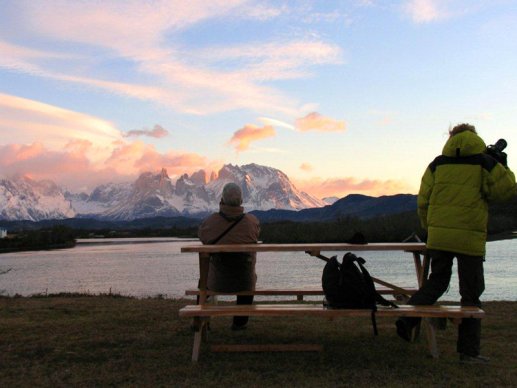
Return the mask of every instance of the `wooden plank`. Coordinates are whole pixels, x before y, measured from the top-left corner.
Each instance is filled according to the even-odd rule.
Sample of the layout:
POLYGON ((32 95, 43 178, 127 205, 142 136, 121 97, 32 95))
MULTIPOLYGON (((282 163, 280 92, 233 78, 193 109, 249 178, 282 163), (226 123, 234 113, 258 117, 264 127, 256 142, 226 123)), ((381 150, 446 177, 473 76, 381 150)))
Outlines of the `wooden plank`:
POLYGON ((215 345, 215 344, 210 347, 211 351, 216 352, 308 352, 323 352, 323 346, 318 344, 221 344, 215 345))
POLYGON ((203 305, 206 303, 207 291, 207 285, 209 268, 209 264, 210 256, 205 253, 199 253, 198 257, 199 259, 199 273, 200 271, 199 288, 200 292, 199 296, 199 304, 203 305))
POLYGON ((439 358, 439 353, 436 338, 436 329, 434 325, 429 321, 429 318, 428 318, 424 320, 425 329, 426 329, 427 342, 430 353, 431 354, 433 358, 439 358))
POLYGON ((201 343, 202 338, 202 334, 201 330, 195 332, 194 336, 194 340, 192 354, 192 360, 193 362, 197 362, 199 358, 201 343))
MULTIPOLYGON (((321 305, 307 304, 257 304, 253 305, 189 305, 179 310, 180 317, 193 317, 197 316, 204 317, 229 316, 241 315, 248 316, 317 316, 330 318, 335 317, 359 317, 370 316, 371 311, 367 309, 328 309, 321 305)), ((483 318, 485 314, 483 310, 476 307, 448 306, 420 306, 400 305, 399 308, 395 308, 379 307, 376 315, 379 317, 436 317, 459 318, 483 318)))
POLYGON ((181 252, 202 253, 227 252, 275 252, 296 251, 316 253, 323 251, 397 251, 420 252, 425 250, 425 243, 381 243, 359 244, 336 243, 318 244, 248 244, 206 245, 198 244, 185 246, 181 247, 181 252))
MULTIPOLYGON (((277 295, 280 296, 306 296, 319 296, 324 295, 324 291, 320 288, 309 288, 307 289, 259 289, 237 292, 223 292, 207 291, 207 295, 250 295, 273 296, 277 295)), ((392 285, 392 287, 377 287, 376 290, 381 294, 407 294, 411 295, 417 291, 417 288, 401 287, 392 285)), ((189 289, 185 291, 185 295, 190 296, 196 296, 200 294, 199 289, 189 289)))

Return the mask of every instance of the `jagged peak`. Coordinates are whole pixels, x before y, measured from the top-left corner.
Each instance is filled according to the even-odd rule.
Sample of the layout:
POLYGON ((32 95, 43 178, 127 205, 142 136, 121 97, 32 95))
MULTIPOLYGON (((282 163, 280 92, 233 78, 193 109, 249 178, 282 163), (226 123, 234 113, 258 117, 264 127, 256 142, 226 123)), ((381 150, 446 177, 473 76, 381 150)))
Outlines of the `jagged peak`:
POLYGON ((191 174, 190 179, 194 184, 199 185, 205 185, 207 182, 207 175, 205 170, 202 169, 198 171, 191 174))

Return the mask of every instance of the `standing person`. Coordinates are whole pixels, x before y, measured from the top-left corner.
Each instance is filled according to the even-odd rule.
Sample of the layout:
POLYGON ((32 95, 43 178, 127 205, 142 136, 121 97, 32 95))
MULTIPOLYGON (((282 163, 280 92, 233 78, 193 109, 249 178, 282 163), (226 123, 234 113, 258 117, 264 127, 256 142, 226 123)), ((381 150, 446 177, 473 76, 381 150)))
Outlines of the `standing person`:
MULTIPOLYGON (((462 306, 481 306, 480 297, 485 287, 484 282, 483 265, 487 232, 488 210, 488 202, 508 200, 517 194, 515 177, 512 171, 508 168, 505 153, 500 152, 495 156, 498 160, 486 153, 487 148, 483 140, 478 136, 474 126, 467 124, 460 124, 453 128, 442 152, 427 168, 423 176, 418 196, 418 212, 422 226, 427 230, 427 248, 431 258, 431 273, 429 278, 419 290, 409 299, 408 304, 417 305, 432 305, 447 290, 451 277, 453 258, 457 257, 460 296, 462 306)), ((480 319, 463 319, 458 329, 457 351, 460 355, 460 361, 470 363, 487 363, 489 359, 480 355, 480 345, 481 323, 480 319)), ((410 341, 413 329, 421 319, 404 317, 396 320, 397 334, 406 341, 410 341)))
MULTIPOLYGON (((257 243, 260 231, 259 220, 251 214, 245 214, 242 205, 243 200, 241 188, 236 183, 229 183, 224 186, 220 203, 220 211, 211 215, 203 221, 198 231, 198 235, 203 244, 240 244, 257 243)), ((239 252, 237 253, 228 253, 212 254, 210 258, 208 280, 208 289, 217 292, 237 292, 254 290, 257 278, 255 270, 256 254, 248 252, 239 252)), ((240 330, 245 329, 248 321, 248 316, 237 316, 233 318, 232 330, 240 330)), ((238 295, 236 304, 252 304, 254 295, 238 295)))

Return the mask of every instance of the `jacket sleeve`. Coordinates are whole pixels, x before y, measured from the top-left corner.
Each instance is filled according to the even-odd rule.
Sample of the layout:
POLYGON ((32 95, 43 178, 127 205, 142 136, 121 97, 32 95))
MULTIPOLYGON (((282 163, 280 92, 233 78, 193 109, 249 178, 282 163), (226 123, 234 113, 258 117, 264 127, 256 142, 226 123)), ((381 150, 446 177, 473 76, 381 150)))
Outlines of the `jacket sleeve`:
POLYGON ((427 231, 427 216, 430 198, 432 191, 434 183, 434 174, 428 166, 422 178, 419 192, 417 200, 417 210, 421 225, 427 231))
POLYGON ((483 191, 487 201, 492 202, 507 201, 517 195, 517 188, 515 176, 513 172, 509 168, 505 168, 502 164, 498 163, 490 172, 485 172, 483 182, 483 191))

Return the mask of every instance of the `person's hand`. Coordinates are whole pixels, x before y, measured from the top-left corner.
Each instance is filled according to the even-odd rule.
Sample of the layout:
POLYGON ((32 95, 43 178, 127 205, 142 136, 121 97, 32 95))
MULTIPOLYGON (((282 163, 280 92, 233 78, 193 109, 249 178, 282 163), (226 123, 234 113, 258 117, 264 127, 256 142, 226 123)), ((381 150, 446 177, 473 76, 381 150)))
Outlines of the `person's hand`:
POLYGON ((507 162, 507 154, 504 152, 499 152, 497 155, 496 160, 500 163, 505 167, 508 167, 507 162))

